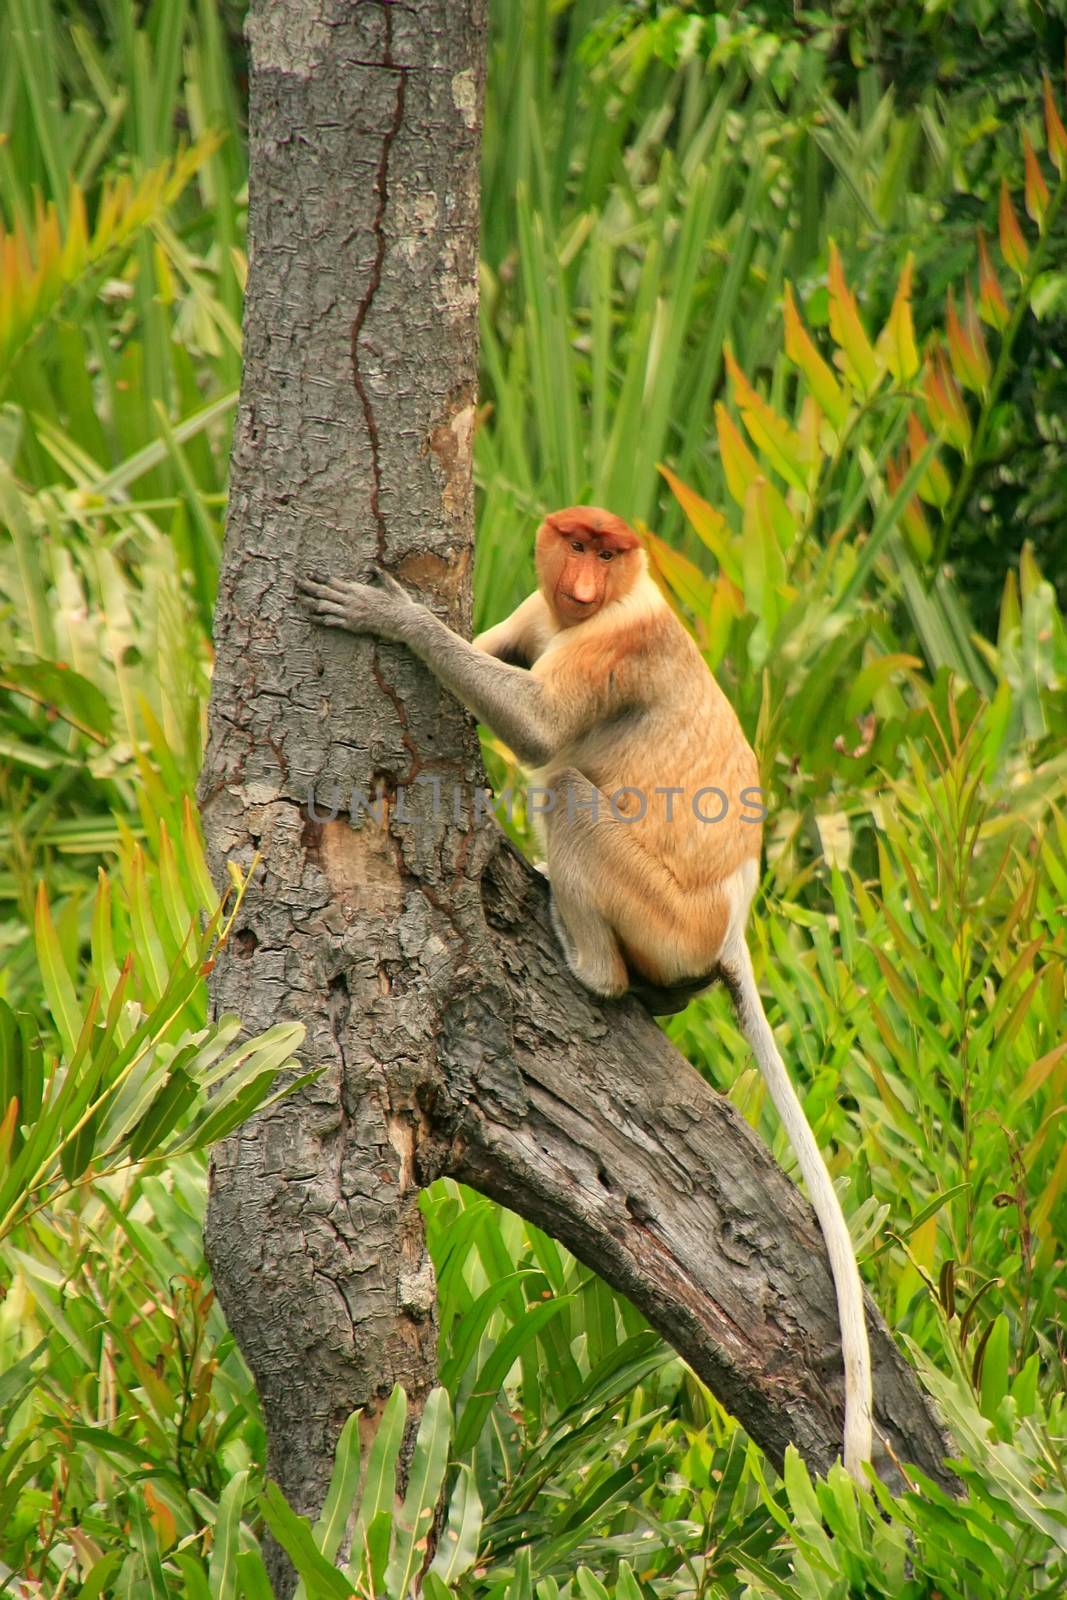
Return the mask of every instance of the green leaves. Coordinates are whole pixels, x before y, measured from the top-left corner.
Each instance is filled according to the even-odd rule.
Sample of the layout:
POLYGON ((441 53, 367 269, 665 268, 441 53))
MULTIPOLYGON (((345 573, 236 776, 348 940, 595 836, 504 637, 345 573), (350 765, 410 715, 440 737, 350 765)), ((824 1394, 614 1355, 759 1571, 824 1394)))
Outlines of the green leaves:
POLYGON ((291 1510, 275 1483, 267 1485, 261 1504, 264 1519, 274 1537, 289 1557, 302 1583, 301 1600, 311 1594, 326 1600, 347 1600, 356 1593, 353 1586, 318 1549, 308 1521, 291 1510))
POLYGON ((493 1350, 476 1379, 472 1395, 462 1413, 456 1439, 456 1453, 462 1456, 473 1447, 506 1376, 524 1349, 538 1336, 549 1321, 558 1315, 570 1303, 568 1297, 559 1297, 531 1307, 493 1350))
MULTIPOLYGON (((1012 1447, 979 1445, 995 1468, 987 1477, 963 1464, 963 1493, 954 1500, 918 1473, 915 1488, 896 1498, 875 1482, 875 1495, 857 1488, 841 1467, 834 1467, 823 1482, 814 1483, 793 1447, 787 1449, 784 1473, 784 1505, 763 1490, 765 1504, 787 1533, 792 1554, 788 1582, 758 1561, 742 1559, 741 1568, 751 1585, 748 1594, 802 1600, 849 1592, 895 1600, 918 1600, 932 1589, 963 1594, 1007 1593, 1019 1573, 1032 1574, 1038 1593, 1047 1581, 1054 1587, 1066 1571, 1061 1537, 1067 1525, 1050 1507, 1059 1497, 1054 1493, 1045 1506, 1026 1484, 1042 1477, 1041 1448, 1035 1435, 1021 1429, 1012 1447), (1028 1533, 1040 1525, 1043 1555, 1028 1533)), ((955 1385, 927 1369, 943 1408, 959 1438, 964 1426, 974 1438, 974 1412, 955 1385)))
POLYGON ((789 484, 801 491, 805 489, 807 481, 805 445, 800 435, 765 402, 748 382, 728 346, 723 353, 734 399, 740 410, 752 442, 761 451, 772 468, 789 484))
POLYGON ((37 658, 24 661, 7 663, 0 672, 0 689, 19 694, 42 706, 53 716, 61 717, 71 726, 101 744, 106 744, 112 728, 112 712, 106 696, 92 682, 62 663, 37 658))
MULTIPOLYGON (((266 1523, 300 1575, 295 1600, 373 1594, 383 1600, 409 1600, 426 1563, 429 1538, 444 1483, 451 1437, 451 1411, 446 1390, 436 1387, 426 1399, 406 1474, 406 1491, 401 1495, 399 1456, 405 1433, 408 1397, 397 1384, 377 1420, 362 1490, 359 1486, 360 1416, 355 1412, 342 1429, 324 1512, 315 1527, 289 1507, 276 1483, 268 1484, 261 1503, 266 1523), (339 1569, 334 1563, 351 1533, 351 1556, 339 1569)), ((453 1513, 426 1594, 451 1595, 444 1578, 459 1579, 474 1563, 480 1518, 477 1494, 470 1492, 468 1469, 461 1494, 453 1497, 453 1513)))
POLYGON ((95 224, 90 231, 85 195, 77 183, 72 183, 64 206, 65 220, 61 223, 59 201, 38 202, 33 231, 17 223, 9 232, 0 227, 0 372, 8 367, 24 342, 34 334, 60 301, 88 272, 119 264, 115 257, 130 245, 136 234, 164 215, 218 144, 217 135, 209 135, 196 145, 145 173, 136 182, 126 175, 106 182, 97 200, 95 224))
MULTIPOLYGON (((38 888, 35 912, 35 930, 38 956, 45 994, 55 1024, 69 1059, 73 1060, 78 1052, 78 1040, 83 1030, 83 1020, 78 1007, 72 982, 56 932, 44 888, 43 882, 38 888)), ((94 1013, 99 1000, 93 1003, 94 1013)))
MULTIPOLYGON (((260 1037, 236 1046, 241 1024, 233 1016, 191 1031, 188 1026, 191 1004, 202 988, 204 971, 233 922, 218 932, 221 912, 216 908, 203 934, 194 917, 180 938, 174 933, 170 968, 164 967, 155 914, 145 890, 142 855, 135 850, 128 885, 135 942, 120 972, 105 958, 102 946, 110 947, 111 893, 107 878, 100 879, 94 932, 103 982, 80 1001, 42 884, 36 902, 36 942, 45 997, 60 1047, 59 1055, 48 1054, 28 1016, 19 1017, 0 1000, 0 1240, 18 1225, 29 1208, 47 1203, 61 1187, 77 1184, 93 1166, 97 1177, 127 1164, 202 1149, 228 1133, 271 1097, 280 1074, 290 1070, 305 1030, 298 1024, 279 1024, 260 1037), (129 1007, 130 989, 140 989, 148 1005, 129 1007)), ((172 878, 169 910, 189 915, 189 902, 180 877, 172 878)), ((310 1079, 307 1074, 279 1091, 286 1094, 310 1079)), ((185 847, 199 852, 195 838, 185 847)))
POLYGON ((407 1491, 401 1508, 395 1515, 394 1547, 386 1575, 386 1584, 390 1593, 402 1596, 408 1593, 424 1563, 428 1542, 444 1480, 451 1439, 451 1409, 446 1391, 438 1387, 428 1397, 420 1422, 415 1448, 407 1478, 407 1491))
POLYGON ((1061 179, 1067 176, 1067 134, 1057 109, 1051 83, 1047 74, 1043 74, 1043 102, 1048 152, 1051 159, 1055 162, 1061 179))
MULTIPOLYGON (((822 354, 801 318, 790 284, 782 284, 783 350, 800 378, 793 399, 779 361, 766 396, 726 345, 723 353, 731 394, 747 439, 721 404, 716 407, 720 468, 728 493, 742 510, 740 544, 733 521, 676 472, 669 480, 693 527, 756 617, 751 626, 733 618, 710 589, 701 604, 698 583, 657 554, 658 570, 686 607, 696 613, 695 627, 716 663, 743 647, 757 670, 792 643, 782 631, 790 616, 791 579, 810 585, 812 575, 836 592, 838 609, 847 615, 864 591, 898 573, 905 607, 931 670, 946 666, 986 690, 988 683, 979 653, 970 644, 966 604, 944 572, 935 572, 963 515, 976 478, 988 464, 996 402, 1011 367, 1013 344, 1030 305, 1038 310, 1037 287, 1049 219, 1067 196, 1067 180, 1051 190, 1027 135, 1022 140, 1026 204, 1042 235, 1034 251, 1026 241, 1006 181, 1001 184, 998 218, 1001 254, 1021 280, 1013 305, 1004 296, 983 230, 978 229, 978 300, 969 280, 947 290, 943 339, 931 331, 921 353, 913 317, 914 261, 909 253, 900 269, 889 315, 877 339, 871 339, 834 239, 829 240, 820 312, 830 328, 832 361, 822 354), (945 450, 928 461, 915 496, 906 456, 892 453, 902 425, 908 429, 911 466, 918 460, 929 429, 945 450), (762 536, 769 517, 788 561, 784 566, 762 536), (988 348, 982 319, 1000 335, 996 349, 988 348), (762 484, 755 502, 749 494, 758 478, 762 484), (964 391, 978 398, 977 415, 964 391)), ((1058 160, 1062 126, 1046 85, 1046 126, 1050 156, 1058 160)))

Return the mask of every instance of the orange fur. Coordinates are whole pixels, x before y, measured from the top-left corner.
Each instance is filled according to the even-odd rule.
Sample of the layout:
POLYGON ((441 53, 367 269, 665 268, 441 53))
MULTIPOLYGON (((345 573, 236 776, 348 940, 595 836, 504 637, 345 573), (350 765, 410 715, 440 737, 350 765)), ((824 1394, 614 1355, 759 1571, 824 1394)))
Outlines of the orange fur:
MULTIPOLYGON (((610 929, 627 968, 660 985, 713 972, 737 911, 736 895, 724 888, 748 862, 758 860, 761 838, 756 804, 743 805, 742 791, 758 789, 758 768, 735 715, 691 639, 648 574, 645 554, 624 522, 599 508, 573 507, 547 518, 536 535, 539 589, 508 619, 475 642, 504 659, 522 659, 543 688, 554 722, 568 731, 563 743, 532 781, 556 793, 567 773, 576 772, 599 792, 596 829, 569 829, 561 794, 544 827, 551 881, 588 874, 587 894, 610 929), (709 787, 723 791, 729 809, 720 821, 702 821, 693 811, 693 798, 709 787), (610 797, 634 789, 645 801, 630 795, 616 802, 628 821, 614 815, 610 797), (568 599, 576 593, 593 597, 577 607, 568 599), (671 797, 655 791, 667 785, 684 791, 671 797)), ((722 811, 722 799, 707 794, 698 803, 705 817, 722 811)), ((626 987, 621 966, 613 960, 614 988, 626 987)))

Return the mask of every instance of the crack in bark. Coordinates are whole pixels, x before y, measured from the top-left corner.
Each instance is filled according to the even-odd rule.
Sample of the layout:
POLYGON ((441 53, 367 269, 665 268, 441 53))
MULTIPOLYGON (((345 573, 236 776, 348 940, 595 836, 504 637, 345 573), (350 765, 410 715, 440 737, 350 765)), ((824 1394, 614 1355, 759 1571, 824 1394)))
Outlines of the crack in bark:
POLYGON ((411 735, 409 722, 405 705, 395 688, 386 681, 381 672, 379 648, 376 643, 372 650, 372 675, 379 690, 392 705, 401 733, 401 741, 411 758, 411 766, 405 775, 395 777, 396 786, 411 786, 422 771, 423 763, 420 753, 411 735))
MULTIPOLYGON (((408 786, 415 782, 425 765, 411 734, 406 705, 394 687, 388 683, 382 674, 377 645, 372 651, 372 675, 379 690, 392 705, 401 733, 401 741, 411 757, 411 765, 406 775, 395 779, 397 786, 408 786)), ((469 962, 471 940, 470 935, 463 927, 451 901, 437 896, 426 879, 419 879, 419 889, 432 906, 453 929, 460 947, 463 959, 469 962)), ((398 873, 402 880, 414 881, 414 875, 407 866, 399 842, 394 839, 390 829, 398 873)), ((469 835, 464 835, 461 854, 465 862, 470 846, 469 835)), ((453 877, 453 882, 457 881, 461 873, 457 872, 453 877)))
POLYGON ((359 340, 373 302, 382 282, 387 243, 384 221, 388 198, 388 170, 392 148, 403 124, 406 95, 406 76, 410 68, 394 61, 392 54, 393 24, 389 0, 382 5, 385 21, 385 44, 383 58, 380 62, 362 64, 396 74, 396 96, 392 118, 382 140, 375 182, 378 203, 371 227, 375 243, 375 254, 367 288, 357 307, 351 330, 350 355, 354 385, 362 407, 371 455, 371 508, 376 530, 376 547, 378 560, 385 559, 386 525, 380 502, 381 479, 380 442, 376 419, 359 361, 359 340))

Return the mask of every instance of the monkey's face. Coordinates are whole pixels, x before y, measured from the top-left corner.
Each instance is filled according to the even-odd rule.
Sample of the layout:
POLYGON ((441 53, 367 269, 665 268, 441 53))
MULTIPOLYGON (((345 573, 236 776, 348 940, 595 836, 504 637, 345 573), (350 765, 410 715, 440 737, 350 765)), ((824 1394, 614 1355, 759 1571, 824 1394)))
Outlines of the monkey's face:
POLYGON ((642 571, 641 551, 635 534, 622 519, 598 507, 576 506, 550 514, 538 529, 536 551, 539 586, 561 625, 575 625, 596 614, 602 606, 627 594, 642 571))

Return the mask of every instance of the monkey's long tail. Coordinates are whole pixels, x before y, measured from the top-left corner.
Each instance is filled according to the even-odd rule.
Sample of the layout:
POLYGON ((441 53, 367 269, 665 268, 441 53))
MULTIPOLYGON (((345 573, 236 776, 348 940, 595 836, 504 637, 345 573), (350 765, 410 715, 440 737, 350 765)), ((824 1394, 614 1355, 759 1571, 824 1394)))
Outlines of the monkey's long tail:
POLYGON ((846 1221, 824 1161, 780 1055, 762 1005, 747 943, 742 935, 720 966, 733 998, 741 1029, 752 1050, 793 1148, 825 1241, 836 1290, 845 1374, 844 1462, 847 1470, 861 1483, 866 1482, 860 1463, 872 1458, 872 1383, 862 1284, 846 1221))

